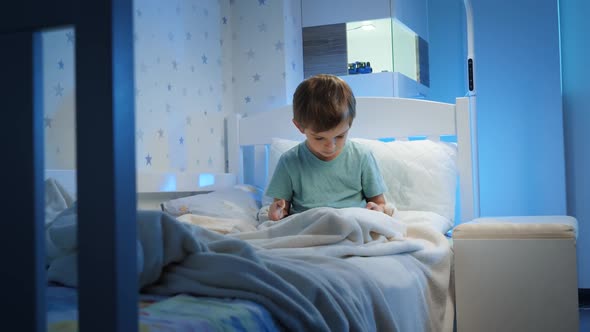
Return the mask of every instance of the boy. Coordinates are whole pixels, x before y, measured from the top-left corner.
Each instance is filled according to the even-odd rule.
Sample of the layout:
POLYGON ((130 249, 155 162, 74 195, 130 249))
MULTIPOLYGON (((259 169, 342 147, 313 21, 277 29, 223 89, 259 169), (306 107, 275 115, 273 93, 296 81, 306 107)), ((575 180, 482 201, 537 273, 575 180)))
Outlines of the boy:
POLYGON ((369 149, 355 142, 346 139, 356 113, 356 100, 348 84, 337 76, 321 74, 304 80, 297 88, 293 97, 293 123, 306 137, 305 141, 284 153, 280 158, 265 195, 275 198, 268 211, 268 218, 276 222, 290 214, 297 213, 316 207, 327 206, 336 208, 353 207, 363 207, 393 215, 393 210, 386 206, 386 202, 383 194, 387 189, 374 158, 369 149))

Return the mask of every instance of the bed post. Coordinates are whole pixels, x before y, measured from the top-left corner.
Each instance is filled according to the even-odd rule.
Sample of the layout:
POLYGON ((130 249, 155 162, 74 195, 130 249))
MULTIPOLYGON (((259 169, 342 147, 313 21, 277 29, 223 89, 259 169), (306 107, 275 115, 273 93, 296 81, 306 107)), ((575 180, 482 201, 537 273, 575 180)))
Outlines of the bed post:
POLYGON ((129 0, 109 0, 78 3, 74 4, 76 29, 76 121, 78 185, 78 244, 79 326, 82 331, 111 331, 115 332, 138 331, 138 302, 136 194, 135 139, 135 107, 133 33, 133 2, 129 0))
POLYGON ((477 160, 477 140, 476 131, 472 130, 472 124, 474 113, 470 108, 469 98, 466 97, 456 98, 456 132, 458 148, 458 157, 457 157, 459 176, 460 204, 461 219, 455 222, 461 223, 479 216, 479 194, 478 183, 477 160))
POLYGON ((473 217, 475 218, 480 216, 479 187, 479 166, 478 161, 477 126, 476 97, 475 70, 474 34, 473 15, 471 0, 464 0, 466 22, 467 38, 466 42, 467 46, 467 73, 468 99, 469 103, 468 107, 470 118, 470 128, 472 148, 473 191, 474 199, 474 210, 473 217))
POLYGON ((242 116, 239 114, 235 114, 231 113, 226 120, 226 131, 227 135, 226 148, 227 153, 226 172, 235 174, 237 178, 237 182, 241 185, 244 181, 243 170, 243 154, 239 139, 240 133, 239 122, 242 116))
POLYGON ((3 295, 6 299, 0 307, 5 326, 14 325, 21 331, 46 331, 45 294, 46 274, 44 266, 45 257, 44 234, 43 140, 42 79, 38 73, 42 65, 40 35, 32 29, 20 29, 19 25, 11 26, 10 11, 4 11, 0 15, 0 43, 3 47, 0 57, 0 61, 3 65, 0 83, 0 94, 3 105, 3 125, 0 150, 4 156, 1 171, 2 184, 5 189, 0 196, 5 207, 1 220, 2 230, 5 235, 0 243, 0 251, 3 255, 3 270, 0 274, 0 284, 5 285, 3 295))

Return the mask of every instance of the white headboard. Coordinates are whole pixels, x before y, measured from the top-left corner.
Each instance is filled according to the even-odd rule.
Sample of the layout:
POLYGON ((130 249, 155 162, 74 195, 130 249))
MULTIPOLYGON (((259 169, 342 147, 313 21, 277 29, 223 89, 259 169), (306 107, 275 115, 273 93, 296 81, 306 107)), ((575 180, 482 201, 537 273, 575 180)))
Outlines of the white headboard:
MULTIPOLYGON (((456 104, 436 102, 426 100, 384 97, 357 97, 357 114, 348 137, 356 137, 372 139, 385 138, 405 139, 417 136, 424 136, 428 139, 437 140, 445 136, 455 136, 457 141, 457 163, 459 175, 459 186, 461 222, 473 219, 479 211, 478 185, 477 172, 473 167, 477 164, 473 156, 476 156, 475 132, 471 130, 472 119, 475 115, 470 114, 469 98, 456 98, 456 104)), ((274 138, 300 140, 304 138, 292 123, 292 109, 290 105, 272 111, 255 113, 228 119, 228 168, 230 173, 238 174, 238 181, 243 183, 245 171, 251 171, 249 167, 254 167, 256 173, 252 174, 255 184, 265 184, 268 159, 268 146, 274 138), (244 158, 251 158, 248 169, 244 167, 244 158), (248 147, 253 149, 252 154, 245 155, 243 150, 248 147)))

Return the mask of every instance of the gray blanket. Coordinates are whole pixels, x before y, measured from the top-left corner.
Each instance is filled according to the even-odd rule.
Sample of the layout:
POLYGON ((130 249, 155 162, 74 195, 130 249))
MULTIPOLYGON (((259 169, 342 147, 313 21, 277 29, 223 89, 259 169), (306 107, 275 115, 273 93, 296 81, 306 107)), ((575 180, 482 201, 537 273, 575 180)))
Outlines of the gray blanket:
MULTIPOLYGON (((340 209, 319 208, 291 216, 270 227, 262 227, 258 231, 228 236, 219 234, 194 225, 181 222, 168 215, 158 212, 138 212, 138 275, 142 292, 164 295, 186 294, 249 299, 264 305, 285 328, 296 331, 397 331, 407 326, 396 312, 408 309, 391 306, 399 301, 391 298, 396 292, 385 283, 379 265, 367 262, 387 263, 389 258, 403 255, 412 255, 418 270, 427 270, 420 278, 433 279, 420 284, 413 292, 426 296, 416 302, 423 312, 412 313, 411 317, 425 322, 423 330, 439 329, 444 323, 427 324, 430 318, 441 322, 441 317, 431 317, 430 305, 446 304, 449 284, 449 251, 439 250, 439 254, 433 255, 431 250, 440 239, 412 239, 407 237, 406 226, 381 213, 362 209, 340 209), (431 294, 440 294, 442 298, 429 303, 431 294)), ((76 218, 74 213, 64 213, 47 226, 48 279, 76 287, 76 218)), ((433 313, 440 316, 440 310, 433 313)))

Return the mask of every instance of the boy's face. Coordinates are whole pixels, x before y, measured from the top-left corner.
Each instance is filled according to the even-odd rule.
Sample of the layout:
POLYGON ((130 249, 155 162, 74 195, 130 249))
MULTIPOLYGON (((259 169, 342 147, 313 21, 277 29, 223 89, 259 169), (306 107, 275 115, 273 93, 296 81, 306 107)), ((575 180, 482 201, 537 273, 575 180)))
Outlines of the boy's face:
POLYGON ((348 120, 345 120, 335 127, 327 131, 319 132, 315 132, 307 128, 302 128, 297 122, 293 121, 296 126, 307 138, 307 146, 313 154, 321 160, 326 161, 330 161, 336 158, 340 153, 345 144, 350 127, 348 120))

